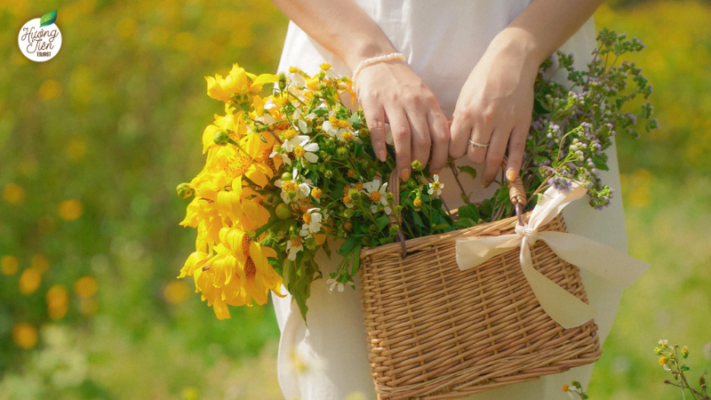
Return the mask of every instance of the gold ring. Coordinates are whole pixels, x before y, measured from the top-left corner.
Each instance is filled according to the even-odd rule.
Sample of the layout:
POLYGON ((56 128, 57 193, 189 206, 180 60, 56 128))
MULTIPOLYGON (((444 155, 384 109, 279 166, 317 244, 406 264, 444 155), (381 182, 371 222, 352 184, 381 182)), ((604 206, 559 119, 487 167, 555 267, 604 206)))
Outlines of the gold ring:
POLYGON ((488 144, 483 144, 475 142, 470 139, 469 142, 472 145, 478 148, 484 148, 484 149, 488 147, 490 145, 488 144))

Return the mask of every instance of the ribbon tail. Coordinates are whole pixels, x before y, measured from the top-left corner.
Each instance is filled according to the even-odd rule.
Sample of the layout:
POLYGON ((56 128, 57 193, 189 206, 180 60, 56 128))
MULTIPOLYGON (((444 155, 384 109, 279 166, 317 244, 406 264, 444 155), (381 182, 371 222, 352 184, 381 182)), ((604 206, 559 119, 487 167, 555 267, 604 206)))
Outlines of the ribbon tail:
POLYGON ((539 233, 539 239, 545 241, 548 245, 560 258, 577 267, 588 271, 622 288, 628 287, 638 279, 649 268, 649 264, 643 262, 629 256, 615 249, 590 239, 578 235, 567 233, 547 231, 539 233))
POLYGON ((534 293, 543 310, 556 322, 566 329, 579 326, 589 321, 595 317, 596 312, 593 308, 570 293, 542 274, 533 267, 531 257, 529 244, 526 238, 521 247, 520 259, 522 270, 534 293))
POLYGON ((456 240, 456 260, 460 270, 464 271, 478 266, 492 258, 509 250, 516 247, 520 244, 520 236, 513 234, 508 235, 479 237, 468 237, 456 240))

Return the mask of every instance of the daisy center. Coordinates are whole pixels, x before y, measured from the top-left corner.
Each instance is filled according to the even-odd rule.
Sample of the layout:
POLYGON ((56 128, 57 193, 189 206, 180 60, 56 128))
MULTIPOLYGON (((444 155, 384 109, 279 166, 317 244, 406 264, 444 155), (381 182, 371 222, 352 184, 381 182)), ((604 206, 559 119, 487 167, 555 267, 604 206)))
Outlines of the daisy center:
POLYGON ((312 218, 311 214, 307 212, 303 215, 303 219, 306 224, 309 224, 311 222, 312 218))
POLYGON ((285 181, 282 186, 282 190, 285 192, 289 192, 296 191, 298 187, 296 183, 292 181, 285 181))
POLYGON ((297 134, 297 133, 294 129, 290 129, 284 132, 284 136, 287 140, 290 139, 294 138, 297 134))
POLYGON ((298 158, 300 158, 304 156, 305 152, 304 148, 301 146, 296 146, 293 151, 294 155, 298 158))
POLYGON ((441 185, 440 182, 437 181, 432 184, 432 188, 435 190, 439 190, 441 185))
POLYGON ((378 191, 376 191, 369 194, 370 201, 371 199, 373 202, 377 202, 381 200, 382 194, 378 191))
POLYGON ((353 138, 353 133, 352 133, 349 131, 345 131, 342 135, 341 137, 343 141, 351 141, 353 138))

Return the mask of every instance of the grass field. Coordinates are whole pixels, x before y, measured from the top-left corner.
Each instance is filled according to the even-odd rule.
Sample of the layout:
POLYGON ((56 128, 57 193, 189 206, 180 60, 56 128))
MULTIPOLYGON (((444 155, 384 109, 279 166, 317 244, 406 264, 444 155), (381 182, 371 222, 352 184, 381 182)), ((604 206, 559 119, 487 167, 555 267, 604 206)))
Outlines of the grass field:
MULTIPOLYGON (((175 196, 175 186, 193 176, 203 161, 199 149, 202 130, 220 106, 205 95, 204 75, 226 72, 234 61, 254 71, 271 72, 276 66, 287 22, 269 2, 259 0, 227 1, 128 1, 86 0, 0 3, 0 58, 0 178, 0 400, 61 399, 281 399, 276 380, 275 359, 278 330, 271 307, 233 309, 233 319, 219 322, 194 292, 192 283, 174 279, 193 245, 195 231, 179 228, 186 202, 175 196), (21 25, 56 8, 63 37, 62 52, 48 63, 36 64, 25 59, 14 42, 21 25)), ((711 4, 669 1, 605 6, 596 14, 598 25, 639 37, 648 47, 635 60, 655 87, 653 98, 661 129, 639 139, 619 138, 618 143, 630 254, 653 264, 649 272, 627 292, 589 387, 592 399, 682 398, 662 381, 667 378, 651 350, 661 337, 690 347, 693 378, 711 365, 711 156, 711 4)))

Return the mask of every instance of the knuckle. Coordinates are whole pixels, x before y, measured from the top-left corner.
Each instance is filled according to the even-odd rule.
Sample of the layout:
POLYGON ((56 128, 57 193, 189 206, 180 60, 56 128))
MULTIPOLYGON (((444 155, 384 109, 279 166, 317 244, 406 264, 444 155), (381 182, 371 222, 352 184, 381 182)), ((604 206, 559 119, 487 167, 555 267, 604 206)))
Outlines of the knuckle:
POLYGON ((490 108, 487 108, 482 111, 480 115, 482 119, 485 123, 488 123, 493 122, 494 118, 495 118, 496 114, 494 110, 490 108))
POLYGON ((410 133, 409 128, 401 126, 399 126, 393 130, 393 137, 397 139, 405 139, 409 137, 410 133))
POLYGON ((460 123, 467 124, 471 122, 472 120, 472 116, 470 112, 464 111, 459 111, 458 113, 457 111, 453 117, 455 121, 459 121, 460 123))

